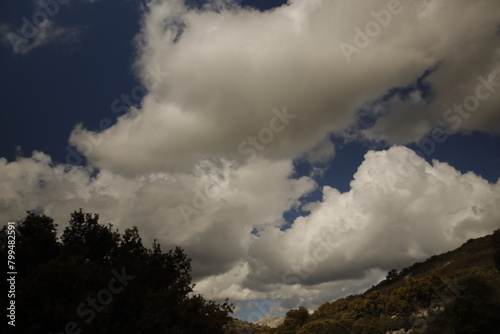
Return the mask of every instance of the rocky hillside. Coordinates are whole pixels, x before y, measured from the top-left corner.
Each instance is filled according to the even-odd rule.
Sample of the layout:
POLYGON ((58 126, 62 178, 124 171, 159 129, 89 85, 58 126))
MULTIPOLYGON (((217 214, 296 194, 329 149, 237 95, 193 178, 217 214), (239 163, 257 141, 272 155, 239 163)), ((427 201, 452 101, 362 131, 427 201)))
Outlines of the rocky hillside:
MULTIPOLYGON (((433 256, 425 261, 400 270, 390 270, 386 279, 362 294, 323 304, 312 314, 304 307, 289 311, 282 324, 275 328, 237 321, 240 330, 247 328, 247 332, 243 331, 230 333, 279 334, 330 334, 348 334, 353 333, 366 334, 467 333, 481 333, 496 334, 500 333, 500 278, 499 270, 500 264, 500 230, 491 235, 470 240, 457 249, 440 255, 433 256)), ((264 319, 260 324, 271 325, 271 319, 264 319)))

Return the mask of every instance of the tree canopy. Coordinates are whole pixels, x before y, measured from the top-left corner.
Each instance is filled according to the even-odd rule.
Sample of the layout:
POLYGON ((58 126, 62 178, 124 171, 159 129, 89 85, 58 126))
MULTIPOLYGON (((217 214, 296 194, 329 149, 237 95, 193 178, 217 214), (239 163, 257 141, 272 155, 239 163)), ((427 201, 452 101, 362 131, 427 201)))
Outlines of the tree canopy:
MULTIPOLYGON (((52 218, 28 212, 27 217, 16 224, 16 297, 16 326, 12 327, 3 322, 3 333, 138 333, 170 333, 174 334, 189 333, 223 333, 222 328, 230 319, 234 305, 206 300, 200 295, 193 294, 194 285, 191 281, 191 260, 180 247, 164 252, 155 240, 151 248, 144 247, 137 227, 126 229, 122 235, 110 225, 101 225, 97 214, 84 213, 81 209, 72 213, 68 226, 64 230, 61 237, 57 239, 57 227, 52 218)), ((0 298, 7 304, 7 291, 3 291, 0 298)), ((2 250, 5 260, 8 250, 3 244, 2 250)), ((7 226, 1 232, 5 235, 7 226)))

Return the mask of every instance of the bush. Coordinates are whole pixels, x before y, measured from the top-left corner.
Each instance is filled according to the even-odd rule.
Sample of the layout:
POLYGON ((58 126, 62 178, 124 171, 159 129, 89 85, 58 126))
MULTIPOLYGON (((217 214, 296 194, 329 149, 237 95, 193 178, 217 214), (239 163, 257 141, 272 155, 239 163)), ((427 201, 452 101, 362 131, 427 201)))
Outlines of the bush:
POLYGON ((349 334, 350 332, 348 327, 344 325, 340 322, 336 320, 326 319, 322 320, 317 320, 309 323, 302 327, 296 334, 328 334, 332 333, 339 334, 349 334))

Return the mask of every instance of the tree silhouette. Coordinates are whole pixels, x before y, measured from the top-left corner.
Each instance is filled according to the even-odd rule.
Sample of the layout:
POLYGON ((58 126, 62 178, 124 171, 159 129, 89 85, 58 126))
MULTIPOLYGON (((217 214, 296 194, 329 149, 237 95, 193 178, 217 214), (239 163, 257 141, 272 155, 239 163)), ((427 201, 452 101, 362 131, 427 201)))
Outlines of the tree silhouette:
POLYGON ((386 280, 390 282, 396 280, 398 278, 399 274, 398 270, 394 269, 393 269, 389 271, 386 277, 386 280))
MULTIPOLYGON (((223 333, 222 327, 230 320, 229 315, 233 309, 232 304, 207 301, 201 296, 192 294, 194 285, 191 281, 191 261, 180 247, 164 252, 155 240, 151 248, 144 247, 137 227, 126 229, 122 235, 110 225, 99 225, 99 216, 80 211, 72 212, 69 226, 65 228, 60 240, 56 236, 57 226, 50 217, 29 212, 26 218, 16 224, 16 262, 18 274, 16 284, 16 326, 12 327, 3 322, 3 333, 184 333, 223 333)), ((1 298, 4 306, 9 302, 6 292, 3 288, 1 298)), ((1 247, 5 260, 7 248, 1 247)), ((2 234, 7 232, 4 226, 2 234)))
POLYGON ((282 325, 277 328, 276 333, 281 334, 285 334, 294 333, 307 323, 310 319, 310 315, 308 309, 302 306, 297 309, 292 309, 286 313, 286 317, 282 325))

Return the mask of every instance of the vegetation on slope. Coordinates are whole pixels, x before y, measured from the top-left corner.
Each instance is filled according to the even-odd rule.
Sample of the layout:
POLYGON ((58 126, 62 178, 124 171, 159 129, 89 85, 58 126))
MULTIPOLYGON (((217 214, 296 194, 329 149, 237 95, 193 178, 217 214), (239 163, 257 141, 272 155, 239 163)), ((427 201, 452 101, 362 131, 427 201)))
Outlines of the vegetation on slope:
POLYGON ((287 312, 284 324, 275 329, 259 333, 291 334, 354 333, 373 334, 382 333, 500 333, 500 276, 498 271, 500 263, 500 230, 492 235, 469 241, 456 250, 438 256, 434 256, 422 263, 417 263, 400 271, 390 270, 386 279, 363 294, 349 297, 321 305, 311 316, 305 307, 287 312))

